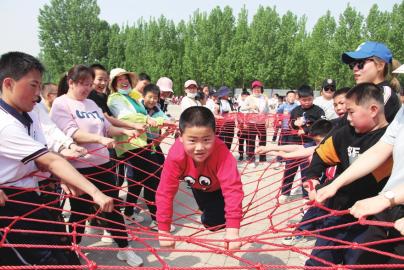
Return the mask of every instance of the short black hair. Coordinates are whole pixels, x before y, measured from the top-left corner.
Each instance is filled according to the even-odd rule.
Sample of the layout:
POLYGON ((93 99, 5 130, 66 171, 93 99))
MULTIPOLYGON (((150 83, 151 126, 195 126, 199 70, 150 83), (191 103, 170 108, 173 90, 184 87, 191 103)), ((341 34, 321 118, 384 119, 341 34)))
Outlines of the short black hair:
MULTIPOLYGON (((287 91, 286 96, 291 93, 296 94, 296 92, 292 90, 288 90, 290 91, 287 91)), ((278 96, 279 98, 279 95, 278 96)))
POLYGON ((324 137, 332 130, 333 126, 331 121, 323 119, 319 119, 312 124, 310 128, 309 134, 311 137, 318 136, 324 137))
POLYGON ((97 63, 93 63, 95 64, 90 65, 90 68, 95 72, 97 70, 102 70, 108 73, 107 69, 101 64, 97 63))
POLYGON ((151 77, 147 74, 143 72, 138 74, 138 79, 139 81, 146 80, 150 82, 151 82, 151 77))
POLYGON ((181 113, 179 121, 179 129, 181 133, 185 133, 184 132, 186 128, 195 127, 207 127, 211 128, 213 132, 216 132, 216 129, 215 118, 213 114, 208 108, 201 106, 194 106, 188 108, 183 112, 181 113))
POLYGON ((346 93, 351 89, 348 87, 344 87, 340 88, 334 92, 333 97, 334 98, 340 95, 346 95, 346 93))
POLYGON ((9 52, 2 55, 0 59, 0 88, 1 92, 4 79, 9 77, 17 81, 33 70, 39 71, 41 75, 44 73, 45 69, 39 60, 32 56, 28 54, 21 52, 9 52))
POLYGON ((360 105, 367 103, 372 100, 376 101, 378 103, 384 108, 384 101, 383 92, 381 88, 380 88, 376 85, 372 83, 360 83, 355 86, 348 91, 346 95, 346 99, 349 99, 355 101, 355 104, 360 105))
POLYGON ((205 94, 201 91, 199 91, 196 93, 195 100, 199 100, 200 101, 205 99, 205 94))
POLYGON ((153 92, 152 93, 157 95, 160 100, 160 90, 159 86, 158 86, 154 84, 149 84, 145 86, 143 92, 143 96, 147 96, 145 95, 149 92, 153 92))
POLYGON ((297 91, 298 93, 298 97, 300 98, 311 97, 309 96, 314 97, 313 89, 308 85, 303 85, 299 87, 297 91))

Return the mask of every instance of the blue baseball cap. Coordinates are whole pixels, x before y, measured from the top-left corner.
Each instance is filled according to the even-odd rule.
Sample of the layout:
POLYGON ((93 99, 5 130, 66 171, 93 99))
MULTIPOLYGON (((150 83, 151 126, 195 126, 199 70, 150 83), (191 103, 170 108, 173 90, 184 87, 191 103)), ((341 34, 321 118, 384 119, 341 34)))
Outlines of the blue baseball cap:
POLYGON ((358 59, 363 59, 375 56, 381 59, 385 62, 387 63, 391 63, 392 61, 392 54, 385 44, 372 41, 366 41, 358 46, 358 48, 354 51, 342 53, 342 61, 346 64, 348 64, 358 59))

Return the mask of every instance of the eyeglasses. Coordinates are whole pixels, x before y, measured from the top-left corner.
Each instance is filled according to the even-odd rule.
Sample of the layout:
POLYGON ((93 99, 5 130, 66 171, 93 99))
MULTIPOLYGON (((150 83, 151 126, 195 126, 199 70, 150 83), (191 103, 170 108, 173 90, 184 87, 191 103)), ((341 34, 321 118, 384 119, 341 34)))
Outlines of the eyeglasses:
POLYGON ((353 70, 356 65, 357 65, 358 70, 359 69, 363 69, 365 64, 366 64, 367 61, 374 61, 374 59, 370 58, 366 58, 368 59, 362 59, 354 61, 348 64, 350 69, 353 70))
POLYGON ((328 91, 335 92, 335 91, 334 87, 328 86, 324 88, 323 87, 324 91, 328 91))

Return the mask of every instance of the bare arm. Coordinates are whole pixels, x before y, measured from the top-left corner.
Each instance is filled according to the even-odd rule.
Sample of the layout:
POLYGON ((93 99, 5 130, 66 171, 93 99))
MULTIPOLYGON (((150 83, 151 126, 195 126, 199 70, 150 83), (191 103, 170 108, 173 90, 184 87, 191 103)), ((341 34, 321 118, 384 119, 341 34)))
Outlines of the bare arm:
POLYGON ((313 146, 311 147, 305 148, 303 147, 296 150, 292 152, 282 153, 280 156, 284 158, 306 158, 312 156, 312 155, 317 147, 318 146, 313 146))
POLYGON ((358 159, 330 184, 321 189, 317 193, 316 200, 321 203, 327 199, 335 195, 336 192, 342 187, 349 184, 366 175, 373 171, 385 162, 392 154, 393 149, 393 145, 388 144, 380 140, 378 142, 361 155, 358 158, 358 159))
POLYGON ((63 158, 55 154, 49 152, 37 158, 35 161, 37 165, 41 170, 48 171, 52 173, 58 177, 65 183, 73 186, 86 193, 90 195, 93 199, 100 207, 102 211, 112 212, 113 208, 113 199, 109 197, 104 194, 75 169, 70 163, 63 158))
POLYGON ((121 128, 120 127, 110 126, 107 132, 110 137, 123 135, 127 135, 128 137, 132 137, 140 135, 139 134, 139 132, 137 130, 121 128))
POLYGON ((263 154, 267 153, 271 151, 276 151, 291 152, 299 150, 303 148, 305 148, 301 145, 294 145, 290 144, 292 145, 275 145, 261 146, 257 148, 256 153, 259 154, 263 154))
POLYGON ((143 129, 144 131, 144 123, 134 123, 129 121, 123 120, 118 119, 108 115, 109 114, 104 113, 105 118, 110 122, 113 126, 118 127, 129 129, 143 129))
POLYGON ((111 138, 100 136, 102 135, 94 134, 77 129, 72 136, 72 137, 76 142, 80 144, 87 143, 98 143, 103 145, 109 148, 111 148, 115 147, 115 140, 111 138))
POLYGON ((368 174, 373 171, 385 162, 392 154, 393 149, 393 145, 388 144, 380 141, 359 156, 357 160, 350 166, 338 177, 333 181, 334 185, 339 188, 343 186, 347 185, 368 174))

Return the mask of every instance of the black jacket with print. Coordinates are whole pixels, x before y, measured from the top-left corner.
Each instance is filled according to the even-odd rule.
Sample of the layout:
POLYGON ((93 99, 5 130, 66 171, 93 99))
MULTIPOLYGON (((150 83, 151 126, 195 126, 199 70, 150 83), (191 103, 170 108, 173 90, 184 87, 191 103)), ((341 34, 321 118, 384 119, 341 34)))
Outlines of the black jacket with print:
MULTIPOLYGON (((316 150, 310 165, 307 171, 307 179, 319 178, 328 167, 337 165, 337 175, 339 175, 353 163, 357 157, 378 142, 385 132, 388 126, 376 130, 361 134, 356 133, 353 127, 349 126, 344 126, 336 131, 333 135, 327 138, 316 150)), ((393 162, 391 157, 375 170, 367 175, 341 188, 334 197, 329 199, 327 203, 327 207, 338 210, 347 209, 353 205, 356 201, 376 195, 381 191, 391 173, 392 166, 393 162)), ((320 184, 317 189, 322 188, 320 184)))

